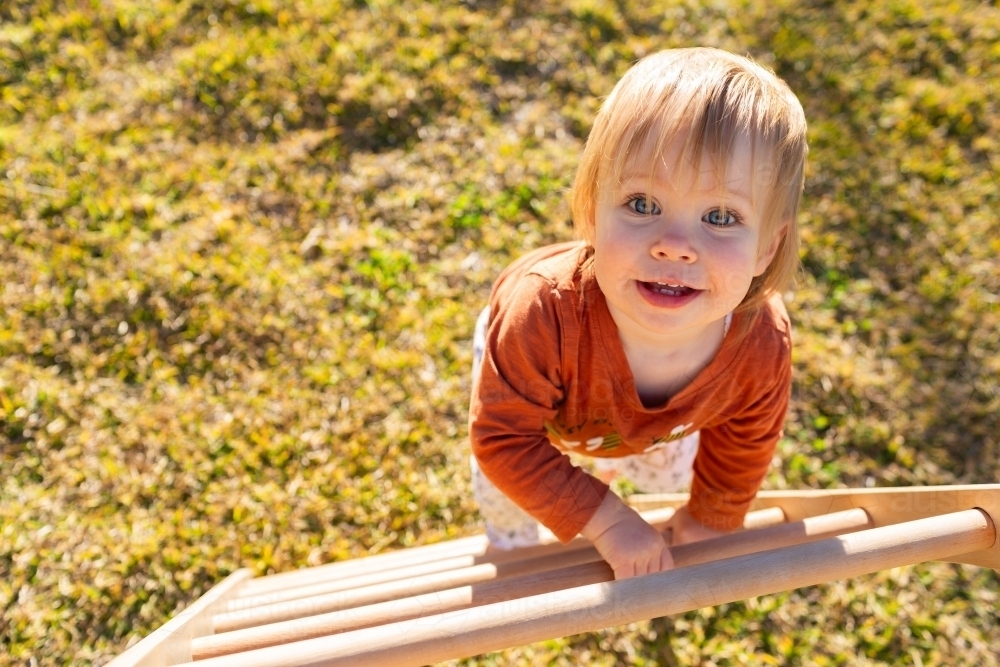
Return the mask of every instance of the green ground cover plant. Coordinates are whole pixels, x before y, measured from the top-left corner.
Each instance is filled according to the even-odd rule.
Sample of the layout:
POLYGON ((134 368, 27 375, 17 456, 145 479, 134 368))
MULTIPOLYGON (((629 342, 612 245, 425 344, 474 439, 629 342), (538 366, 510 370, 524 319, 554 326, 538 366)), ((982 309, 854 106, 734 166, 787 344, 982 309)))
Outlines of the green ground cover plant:
MULTIPOLYGON (((671 46, 708 45, 751 55, 787 80, 807 110, 811 151, 802 218, 802 275, 788 302, 796 337, 793 405, 766 489, 996 482, 1000 473, 1000 190, 1000 11, 994 3, 894 0, 875 5, 834 1, 468 1, 464 2, 4 0, 0 13, 0 665, 102 665, 240 566, 265 574, 470 534, 479 530, 467 469, 466 425, 473 322, 499 269, 527 249, 572 237, 566 193, 600 98, 638 57, 671 46)), ((468 665, 883 665, 997 665, 998 573, 959 565, 926 564, 463 660, 468 665)))

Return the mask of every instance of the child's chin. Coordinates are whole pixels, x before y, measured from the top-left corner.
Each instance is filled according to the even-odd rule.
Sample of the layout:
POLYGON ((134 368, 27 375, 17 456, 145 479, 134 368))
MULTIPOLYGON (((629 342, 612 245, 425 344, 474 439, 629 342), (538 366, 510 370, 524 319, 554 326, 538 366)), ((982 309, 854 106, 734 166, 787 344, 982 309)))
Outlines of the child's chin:
POLYGON ((653 334, 667 337, 682 334, 692 334, 700 332, 708 332, 714 324, 725 319, 725 313, 719 315, 709 312, 707 308, 700 308, 701 304, 696 301, 687 308, 647 310, 637 319, 646 330, 653 334))

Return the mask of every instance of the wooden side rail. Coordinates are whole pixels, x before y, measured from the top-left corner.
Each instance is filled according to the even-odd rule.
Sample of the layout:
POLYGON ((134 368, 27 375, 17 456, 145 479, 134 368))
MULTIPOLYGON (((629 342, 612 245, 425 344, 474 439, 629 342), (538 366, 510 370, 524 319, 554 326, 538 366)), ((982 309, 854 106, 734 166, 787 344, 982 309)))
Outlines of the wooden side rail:
POLYGON ((110 662, 107 667, 165 667, 187 661, 192 659, 191 644, 193 638, 211 633, 211 619, 252 575, 252 571, 248 569, 241 569, 234 572, 221 582, 212 588, 190 606, 121 655, 110 662))

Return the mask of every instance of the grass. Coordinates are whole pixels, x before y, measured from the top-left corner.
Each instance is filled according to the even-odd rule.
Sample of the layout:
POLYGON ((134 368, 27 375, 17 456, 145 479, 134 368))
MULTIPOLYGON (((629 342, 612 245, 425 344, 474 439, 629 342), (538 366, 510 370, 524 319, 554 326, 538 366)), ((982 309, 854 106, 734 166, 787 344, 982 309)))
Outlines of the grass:
MULTIPOLYGON (((499 269, 527 249, 572 237, 566 191, 599 100, 637 57, 670 46, 709 45, 752 55, 787 80, 807 110, 811 155, 802 217, 803 272, 788 305, 796 331, 794 401, 767 489, 995 482, 1000 474, 1000 223, 996 165, 1000 164, 1000 9, 978 3, 894 1, 874 7, 843 2, 453 2, 130 2, 8 1, 0 5, 0 622, 0 664, 102 665, 239 566, 264 574, 469 534, 479 530, 467 470, 466 422, 473 321, 499 269)), ((641 665, 996 665, 999 639, 998 574, 961 565, 926 564, 468 659, 462 664, 641 665)))

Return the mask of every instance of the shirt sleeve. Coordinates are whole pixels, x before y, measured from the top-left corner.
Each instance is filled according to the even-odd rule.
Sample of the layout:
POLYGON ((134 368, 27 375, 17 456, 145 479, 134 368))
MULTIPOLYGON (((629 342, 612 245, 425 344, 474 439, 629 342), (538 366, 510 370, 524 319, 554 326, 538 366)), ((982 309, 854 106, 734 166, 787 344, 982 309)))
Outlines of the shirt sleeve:
POLYGON ((596 512, 608 490, 607 486, 570 462, 569 457, 553 447, 545 435, 544 422, 553 419, 564 396, 560 368, 562 337, 562 325, 559 314, 559 295, 542 276, 528 274, 504 303, 491 303, 492 314, 480 374, 473 388, 470 410, 470 439, 473 452, 483 472, 497 488, 564 542, 574 538, 596 512))
POLYGON ((768 364, 751 364, 749 381, 743 386, 744 407, 738 407, 732 416, 721 423, 701 430, 699 449, 694 464, 694 474, 688 508, 691 515, 708 527, 718 530, 735 530, 740 527, 772 461, 776 445, 782 434, 789 401, 791 382, 791 359, 789 338, 786 331, 781 344, 763 355, 773 361, 768 364))

